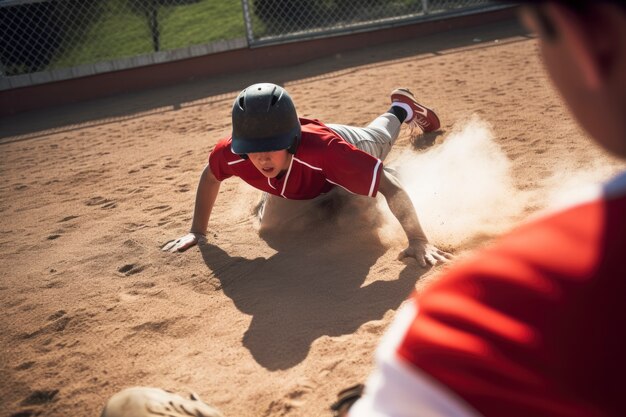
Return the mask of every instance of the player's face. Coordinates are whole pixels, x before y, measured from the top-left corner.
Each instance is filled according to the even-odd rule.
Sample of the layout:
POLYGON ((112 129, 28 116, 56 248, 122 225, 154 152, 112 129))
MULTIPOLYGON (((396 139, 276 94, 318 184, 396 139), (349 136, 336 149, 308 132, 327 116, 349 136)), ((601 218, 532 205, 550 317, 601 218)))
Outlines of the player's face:
POLYGON ((286 150, 280 150, 278 151, 267 152, 249 153, 248 158, 257 169, 265 176, 269 178, 273 178, 277 176, 282 172, 288 170, 292 155, 286 150))

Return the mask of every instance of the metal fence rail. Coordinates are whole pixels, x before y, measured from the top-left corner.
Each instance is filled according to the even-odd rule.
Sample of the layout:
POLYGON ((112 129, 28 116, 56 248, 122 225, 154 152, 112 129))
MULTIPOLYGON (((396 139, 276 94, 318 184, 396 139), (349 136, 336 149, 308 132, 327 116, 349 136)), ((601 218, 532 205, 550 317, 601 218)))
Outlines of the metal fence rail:
POLYGON ((455 14, 474 13, 502 7, 494 2, 486 0, 244 0, 240 2, 219 0, 0 0, 0 90, 187 58, 233 49, 259 46, 368 30, 445 17, 455 14))

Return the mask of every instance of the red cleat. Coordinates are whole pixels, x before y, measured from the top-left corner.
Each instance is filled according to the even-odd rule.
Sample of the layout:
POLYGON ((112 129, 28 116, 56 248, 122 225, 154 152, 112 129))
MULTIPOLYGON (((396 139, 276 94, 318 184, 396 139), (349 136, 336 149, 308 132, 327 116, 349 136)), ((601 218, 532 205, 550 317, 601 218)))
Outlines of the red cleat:
POLYGON ((423 106, 417 102, 412 92, 406 88, 398 88, 391 92, 391 98, 392 104, 395 102, 400 102, 409 106, 413 113, 412 117, 404 121, 412 127, 419 126, 424 133, 435 131, 440 128, 440 122, 438 117, 433 110, 423 106))

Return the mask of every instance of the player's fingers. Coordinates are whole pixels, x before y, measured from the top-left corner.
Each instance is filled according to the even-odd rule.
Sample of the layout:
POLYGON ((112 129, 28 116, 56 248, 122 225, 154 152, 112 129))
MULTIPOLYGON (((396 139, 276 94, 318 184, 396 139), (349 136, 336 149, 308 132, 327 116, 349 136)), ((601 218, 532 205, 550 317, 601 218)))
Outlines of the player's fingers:
POLYGON ((438 252, 434 253, 432 255, 437 261, 445 263, 446 262, 450 259, 443 254, 438 252))
MULTIPOLYGON (((437 260, 435 258, 431 253, 427 253, 424 257, 425 257, 426 261, 429 265, 434 266, 437 264, 437 260)), ((425 265, 424 265, 422 266, 427 266, 425 265)))
POLYGON ((181 242, 181 244, 177 247, 177 251, 179 252, 183 252, 190 248, 190 247, 194 246, 196 242, 194 240, 190 240, 190 241, 181 242))
POLYGON ((180 245, 181 239, 177 239, 174 243, 170 248, 169 252, 173 253, 177 252, 180 245))
POLYGON ((201 241, 201 236, 194 234, 190 234, 181 239, 181 243, 178 246, 178 252, 182 252, 197 244, 200 239, 201 241))
POLYGON ((452 254, 438 249, 437 252, 437 254, 442 256, 448 259, 454 259, 454 255, 452 254))
POLYGON ((176 241, 174 240, 170 240, 172 241, 168 241, 162 248, 162 251, 168 251, 174 246, 176 241))

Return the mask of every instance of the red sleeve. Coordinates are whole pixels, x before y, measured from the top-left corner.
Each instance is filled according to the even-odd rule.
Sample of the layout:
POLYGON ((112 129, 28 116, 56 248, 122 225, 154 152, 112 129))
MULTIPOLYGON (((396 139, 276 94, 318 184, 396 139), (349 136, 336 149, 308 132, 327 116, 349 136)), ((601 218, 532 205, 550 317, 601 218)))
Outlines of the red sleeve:
POLYGON ((381 160, 365 152, 360 150, 343 140, 339 139, 334 139, 329 142, 324 161, 324 170, 327 180, 348 190, 353 193, 372 197, 376 196, 378 189, 383 165, 381 160))
POLYGON ((232 155, 234 155, 231 150, 231 138, 224 138, 217 143, 215 147, 211 152, 208 159, 209 166, 214 176, 220 181, 222 181, 234 175, 233 171, 228 163, 229 159, 233 159, 232 155))

